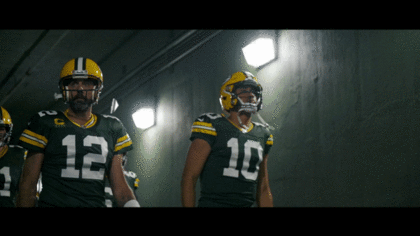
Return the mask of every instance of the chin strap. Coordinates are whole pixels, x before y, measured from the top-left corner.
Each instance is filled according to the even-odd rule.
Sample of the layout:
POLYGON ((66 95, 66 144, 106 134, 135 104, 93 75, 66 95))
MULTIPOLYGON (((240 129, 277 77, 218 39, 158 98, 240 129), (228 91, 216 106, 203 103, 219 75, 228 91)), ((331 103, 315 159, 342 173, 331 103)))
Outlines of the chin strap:
POLYGON ((257 113, 255 108, 255 110, 251 109, 250 111, 249 107, 244 107, 242 102, 238 97, 238 100, 242 103, 241 107, 238 111, 237 113, 237 117, 239 124, 240 127, 242 127, 242 130, 240 130, 244 133, 248 131, 249 130, 252 123, 250 122, 249 126, 248 126, 244 124, 243 123, 240 118, 240 113, 243 111, 253 114, 257 113))
POLYGON ((245 126, 247 125, 243 124, 239 116, 239 111, 237 114, 237 118, 239 122, 240 127, 242 127, 242 130, 241 131, 245 133, 245 132, 249 130, 250 126, 245 126))

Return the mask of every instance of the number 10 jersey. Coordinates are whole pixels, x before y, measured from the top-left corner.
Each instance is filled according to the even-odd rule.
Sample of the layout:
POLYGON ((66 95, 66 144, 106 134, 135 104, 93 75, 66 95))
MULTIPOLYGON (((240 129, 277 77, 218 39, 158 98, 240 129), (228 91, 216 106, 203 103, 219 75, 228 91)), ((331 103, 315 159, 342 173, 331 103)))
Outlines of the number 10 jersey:
POLYGON ((192 141, 196 138, 202 139, 208 142, 211 147, 211 151, 204 166, 200 176, 201 195, 198 206, 209 207, 250 207, 255 202, 258 177, 259 166, 263 159, 264 155, 268 154, 270 149, 273 144, 273 137, 267 128, 257 122, 253 122, 248 130, 242 130, 231 122, 226 118, 218 114, 206 113, 197 118, 193 124, 190 140, 192 141))
POLYGON ((43 189, 40 195, 39 206, 78 207, 105 207, 105 196, 104 192, 105 176, 109 176, 112 159, 114 155, 124 153, 132 149, 132 142, 123 125, 118 118, 112 116, 92 114, 92 118, 83 126, 76 124, 67 117, 67 112, 42 111, 32 117, 27 127, 23 132, 19 140, 22 146, 30 151, 44 153, 44 161, 41 169, 43 189))

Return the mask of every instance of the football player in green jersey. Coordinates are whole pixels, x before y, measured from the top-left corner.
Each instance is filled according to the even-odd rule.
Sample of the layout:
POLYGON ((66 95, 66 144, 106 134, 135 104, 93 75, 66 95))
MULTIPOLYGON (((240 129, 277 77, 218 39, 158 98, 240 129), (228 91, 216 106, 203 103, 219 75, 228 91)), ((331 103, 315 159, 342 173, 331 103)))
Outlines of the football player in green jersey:
POLYGON ((104 191, 105 177, 108 176, 113 193, 120 207, 138 207, 139 205, 125 180, 121 163, 123 155, 132 148, 132 142, 123 125, 117 117, 92 113, 92 106, 98 102, 99 95, 103 87, 103 75, 98 65, 92 59, 80 57, 71 60, 65 64, 61 72, 59 85, 65 102, 69 103, 69 107, 65 112, 49 111, 42 111, 32 117, 27 127, 23 132, 20 138, 21 145, 29 150, 28 156, 23 169, 17 205, 25 207, 34 206, 36 198, 36 187, 40 172, 42 171, 42 191, 40 195, 38 205, 42 207, 105 207, 105 195, 104 191))
POLYGON ((9 145, 10 140, 12 132, 13 124, 10 115, 7 110, 0 106, 0 207, 15 207, 15 197, 18 190, 19 181, 21 174, 24 161, 26 157, 26 151, 22 148, 18 146, 13 145, 9 145))
POLYGON ((251 121, 251 115, 259 111, 262 107, 262 88, 257 79, 250 72, 236 72, 223 83, 220 92, 220 101, 222 108, 230 114, 227 118, 224 114, 215 114, 209 113, 203 114, 196 119, 192 127, 192 133, 190 138, 192 142, 188 152, 181 183, 182 205, 186 207, 195 207, 195 187, 199 176, 201 185, 201 196, 198 202, 198 207, 250 207, 256 202, 259 207, 273 207, 273 202, 268 180, 267 163, 268 154, 273 142, 273 138, 266 125, 251 121))

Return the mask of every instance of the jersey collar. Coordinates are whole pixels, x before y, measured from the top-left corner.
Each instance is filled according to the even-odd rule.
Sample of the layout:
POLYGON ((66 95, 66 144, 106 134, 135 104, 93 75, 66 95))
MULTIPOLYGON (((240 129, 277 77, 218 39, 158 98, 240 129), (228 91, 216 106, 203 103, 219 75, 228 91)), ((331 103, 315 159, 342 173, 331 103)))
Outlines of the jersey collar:
POLYGON ((242 128, 231 121, 224 115, 226 114, 221 113, 222 116, 234 126, 241 131, 241 132, 246 133, 250 132, 254 127, 254 125, 251 121, 251 124, 247 130, 246 130, 243 128, 242 128))
POLYGON ((89 128, 93 127, 96 123, 97 121, 97 117, 96 115, 92 113, 92 115, 90 119, 83 125, 82 126, 75 122, 70 119, 68 115, 68 108, 64 113, 64 114, 67 118, 70 121, 77 126, 83 128, 89 128))

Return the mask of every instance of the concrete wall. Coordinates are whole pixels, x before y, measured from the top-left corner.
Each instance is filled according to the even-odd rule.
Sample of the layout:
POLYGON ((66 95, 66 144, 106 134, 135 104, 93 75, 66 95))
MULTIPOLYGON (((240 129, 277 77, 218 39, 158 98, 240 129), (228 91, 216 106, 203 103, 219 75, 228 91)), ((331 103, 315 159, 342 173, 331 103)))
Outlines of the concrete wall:
POLYGON ((270 153, 268 170, 275 206, 420 206, 419 175, 419 121, 420 31, 322 30, 280 30, 278 37, 278 59, 258 70, 247 65, 240 50, 245 43, 261 34, 270 34, 274 31, 250 31, 228 30, 223 32, 130 95, 120 101, 120 106, 115 114, 123 121, 134 143, 135 150, 130 153, 129 168, 138 174, 140 183, 137 193, 143 206, 181 206, 180 195, 181 176, 190 141, 188 140, 193 120, 203 112, 221 112, 217 94, 222 83, 230 74, 240 70, 247 70, 255 74, 264 88, 264 108, 260 113, 264 119, 274 127, 274 145, 270 153), (130 116, 138 107, 155 104, 158 124, 144 131, 137 129, 130 116))

